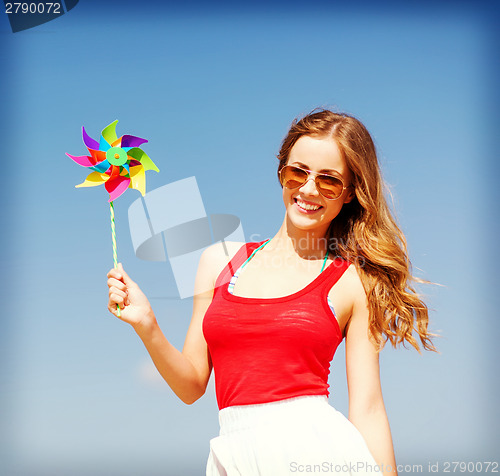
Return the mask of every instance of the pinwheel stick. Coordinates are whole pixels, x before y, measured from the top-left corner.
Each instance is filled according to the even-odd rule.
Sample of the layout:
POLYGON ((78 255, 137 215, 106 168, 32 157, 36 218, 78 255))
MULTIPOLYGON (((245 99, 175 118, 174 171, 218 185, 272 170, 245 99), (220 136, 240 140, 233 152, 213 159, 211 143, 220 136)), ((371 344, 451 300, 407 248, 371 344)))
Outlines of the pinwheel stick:
MULTIPOLYGON (((115 226, 114 211, 114 206, 113 201, 109 201, 110 207, 111 226, 112 236, 113 256, 114 264, 114 268, 117 269, 118 267, 117 253, 116 236, 115 226)), ((117 305, 117 313, 119 317, 121 316, 121 312, 120 307, 121 306, 117 305)))

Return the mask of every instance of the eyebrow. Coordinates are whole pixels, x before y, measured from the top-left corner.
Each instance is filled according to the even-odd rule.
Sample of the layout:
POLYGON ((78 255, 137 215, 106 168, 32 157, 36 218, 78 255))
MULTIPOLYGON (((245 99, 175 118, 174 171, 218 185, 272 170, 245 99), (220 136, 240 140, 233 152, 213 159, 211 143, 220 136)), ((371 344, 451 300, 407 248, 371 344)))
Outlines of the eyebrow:
MULTIPOLYGON (((341 174, 337 171, 333 169, 322 169, 317 173, 327 173, 336 175, 341 176, 341 174)), ((305 164, 298 161, 294 161, 289 164, 290 165, 297 165, 302 167, 308 170, 310 170, 308 165, 305 164)))

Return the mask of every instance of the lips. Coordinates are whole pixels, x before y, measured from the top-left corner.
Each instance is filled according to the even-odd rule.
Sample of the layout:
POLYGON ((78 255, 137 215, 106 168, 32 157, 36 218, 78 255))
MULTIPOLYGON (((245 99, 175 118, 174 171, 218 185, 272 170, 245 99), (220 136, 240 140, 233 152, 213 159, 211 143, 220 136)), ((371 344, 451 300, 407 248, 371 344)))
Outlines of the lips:
POLYGON ((300 199, 295 198, 294 200, 295 204, 299 210, 303 213, 314 213, 323 208, 321 205, 311 202, 300 199))

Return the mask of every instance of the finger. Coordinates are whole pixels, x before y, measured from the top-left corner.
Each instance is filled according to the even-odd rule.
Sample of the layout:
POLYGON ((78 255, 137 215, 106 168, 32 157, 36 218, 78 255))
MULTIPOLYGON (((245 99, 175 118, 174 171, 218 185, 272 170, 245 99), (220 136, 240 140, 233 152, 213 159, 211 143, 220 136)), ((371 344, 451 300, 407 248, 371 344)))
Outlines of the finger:
POLYGON ((127 297, 127 293, 113 286, 109 288, 109 295, 115 295, 120 296, 123 300, 127 297))
POLYGON ((131 284, 135 284, 134 282, 128 275, 123 268, 122 264, 120 262, 118 265, 118 270, 123 276, 123 282, 127 285, 131 284))
POLYGON ((123 282, 118 280, 114 278, 109 278, 107 282, 109 288, 114 287, 123 291, 126 291, 126 286, 123 282))
POLYGON ((121 296, 120 294, 115 293, 111 293, 109 296, 108 308, 113 306, 114 304, 116 308, 116 304, 117 305, 123 306, 124 304, 125 296, 121 296))
POLYGON ((107 277, 110 278, 121 279, 122 277, 122 276, 118 269, 113 268, 107 273, 107 277))

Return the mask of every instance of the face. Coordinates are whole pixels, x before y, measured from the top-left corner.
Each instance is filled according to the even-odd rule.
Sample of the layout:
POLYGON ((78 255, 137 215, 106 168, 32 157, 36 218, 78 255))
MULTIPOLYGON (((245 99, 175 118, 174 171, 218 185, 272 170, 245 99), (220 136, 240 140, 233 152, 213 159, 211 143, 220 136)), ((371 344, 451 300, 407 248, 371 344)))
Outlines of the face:
MULTIPOLYGON (((339 198, 334 200, 324 197, 318 190, 314 180, 314 176, 310 175, 307 181, 300 188, 290 189, 283 186, 283 197, 288 218, 293 226, 305 231, 314 231, 324 235, 333 219, 338 215, 342 208, 343 204, 351 201, 354 195, 351 188, 345 189, 339 198)), ((339 177, 343 180, 345 186, 350 185, 351 175, 334 139, 330 138, 319 138, 308 136, 301 136, 291 150, 288 160, 287 165, 294 165, 314 172, 327 174, 339 177)))

